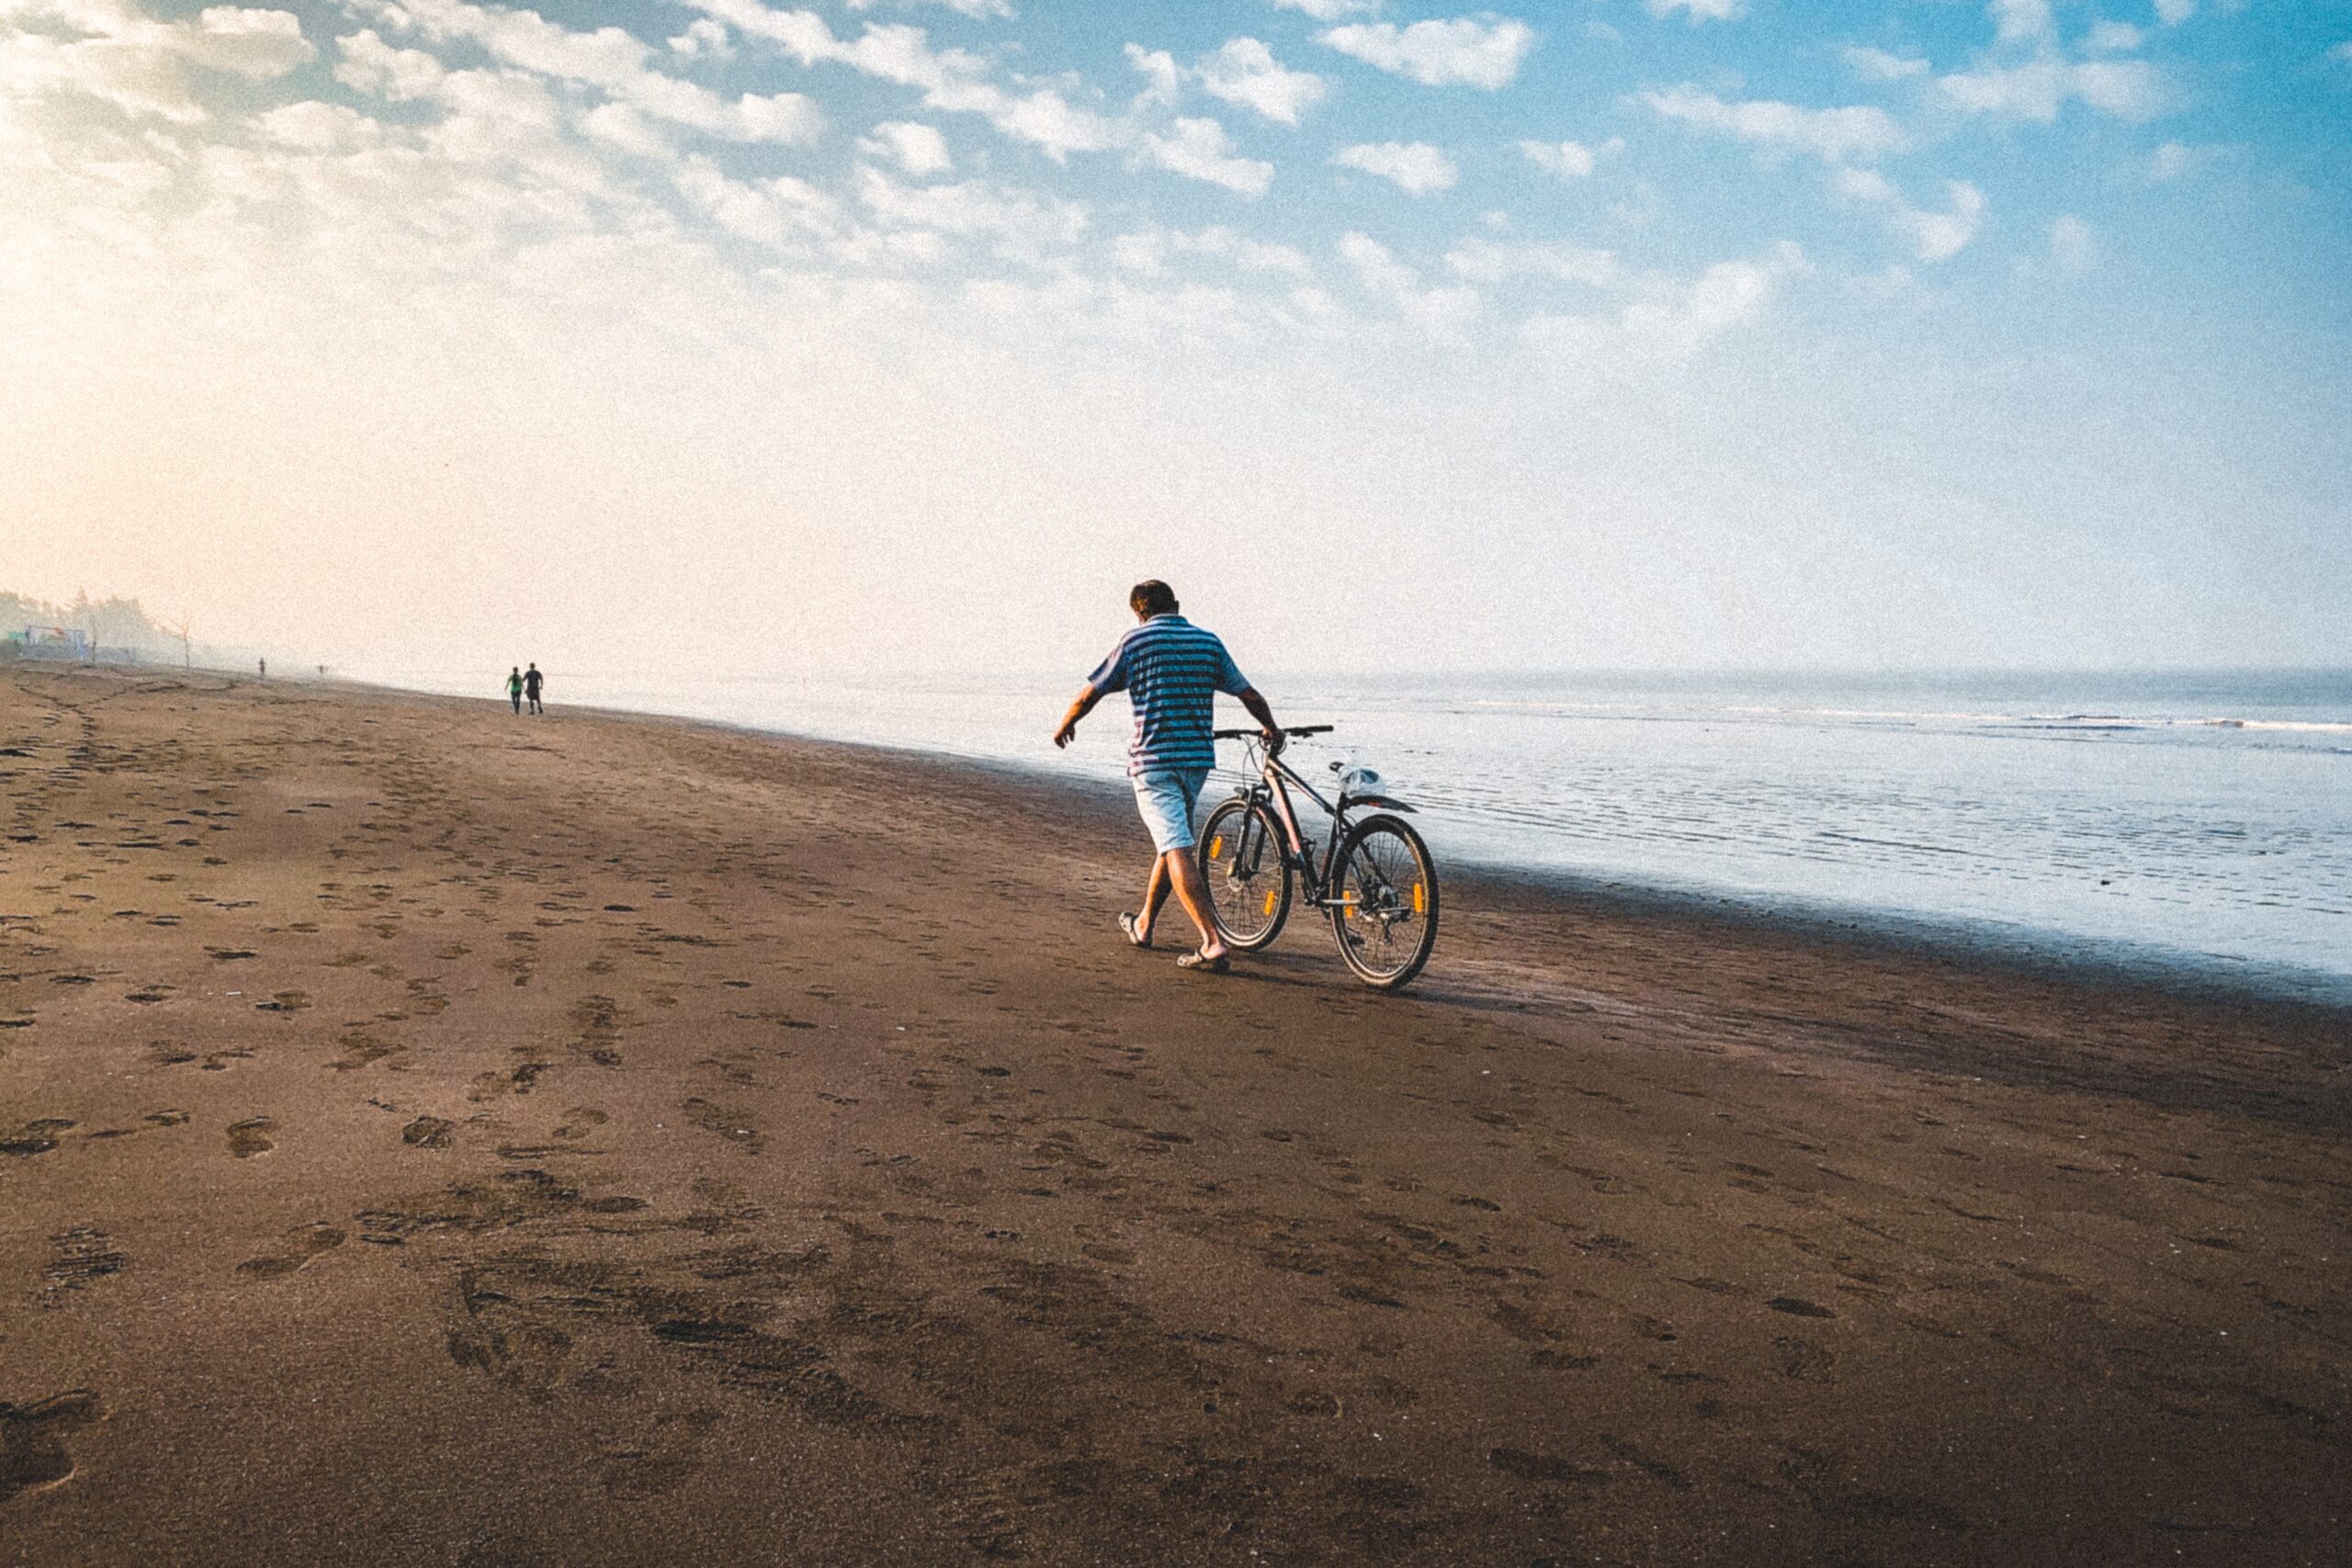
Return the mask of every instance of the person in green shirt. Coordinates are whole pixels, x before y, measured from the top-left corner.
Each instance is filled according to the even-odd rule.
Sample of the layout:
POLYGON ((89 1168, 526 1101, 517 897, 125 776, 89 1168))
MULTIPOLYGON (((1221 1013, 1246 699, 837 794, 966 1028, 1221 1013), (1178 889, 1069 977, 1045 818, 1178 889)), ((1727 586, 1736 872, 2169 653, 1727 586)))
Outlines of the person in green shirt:
POLYGON ((525 681, 520 668, 515 666, 507 681, 506 688, 515 712, 518 716, 522 711, 525 681))

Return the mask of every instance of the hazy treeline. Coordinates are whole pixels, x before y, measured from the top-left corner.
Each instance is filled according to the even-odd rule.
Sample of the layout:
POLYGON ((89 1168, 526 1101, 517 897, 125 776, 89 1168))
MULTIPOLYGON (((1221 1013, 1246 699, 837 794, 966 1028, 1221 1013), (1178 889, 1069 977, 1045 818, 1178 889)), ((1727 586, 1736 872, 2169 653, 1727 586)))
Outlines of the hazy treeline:
POLYGON ((135 649, 159 658, 167 653, 176 659, 183 652, 179 636, 156 624, 135 598, 111 597, 95 601, 79 592, 70 604, 59 604, 0 590, 0 633, 18 633, 28 626, 59 626, 83 629, 101 648, 135 649))

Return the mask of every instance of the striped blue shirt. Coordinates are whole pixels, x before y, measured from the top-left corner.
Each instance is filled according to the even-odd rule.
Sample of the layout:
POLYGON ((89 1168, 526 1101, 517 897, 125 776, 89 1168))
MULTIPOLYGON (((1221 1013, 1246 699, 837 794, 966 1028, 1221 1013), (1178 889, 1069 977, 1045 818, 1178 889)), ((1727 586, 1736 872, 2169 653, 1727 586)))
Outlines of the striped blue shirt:
POLYGON ((1238 694, 1250 686, 1217 637, 1172 613, 1154 616, 1125 634, 1108 658, 1088 678, 1088 685, 1098 694, 1126 691, 1135 716, 1135 734, 1128 750, 1129 773, 1214 767, 1213 709, 1216 692, 1238 694))

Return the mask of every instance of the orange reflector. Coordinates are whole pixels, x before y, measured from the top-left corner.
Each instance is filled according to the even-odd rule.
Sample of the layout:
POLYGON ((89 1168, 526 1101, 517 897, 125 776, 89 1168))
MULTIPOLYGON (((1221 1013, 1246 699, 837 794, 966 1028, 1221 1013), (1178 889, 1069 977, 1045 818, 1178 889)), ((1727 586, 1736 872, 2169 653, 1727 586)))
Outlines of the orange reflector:
POLYGON ((1417 882, 1413 886, 1412 902, 1414 910, 1417 914, 1425 913, 1425 888, 1423 884, 1417 882))
POLYGON ((1266 915, 1271 916, 1274 910, 1278 898, 1278 891, 1270 890, 1265 901, 1264 911, 1266 915))
POLYGON ((1222 839, 1221 835, 1213 837, 1209 852, 1210 858, 1214 859, 1217 857, 1221 850, 1222 839))

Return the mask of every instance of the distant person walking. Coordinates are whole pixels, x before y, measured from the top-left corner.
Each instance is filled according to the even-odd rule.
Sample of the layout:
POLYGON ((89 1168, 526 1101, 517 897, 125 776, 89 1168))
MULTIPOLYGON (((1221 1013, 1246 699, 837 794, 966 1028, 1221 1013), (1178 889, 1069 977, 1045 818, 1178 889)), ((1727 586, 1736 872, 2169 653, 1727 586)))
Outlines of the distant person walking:
POLYGON ((523 695, 525 688, 525 679, 518 666, 513 670, 506 682, 506 689, 513 704, 514 712, 519 716, 523 710, 523 695))
POLYGON ((529 712, 537 716, 543 713, 540 696, 545 678, 533 662, 523 677, 525 693, 528 703, 529 712))
POLYGON ((259 678, 266 681, 267 674, 266 658, 258 660, 258 671, 259 678))
POLYGON ((1219 638, 1181 617, 1177 597, 1166 583, 1154 580, 1136 584, 1128 602, 1139 624, 1125 635, 1069 708, 1054 736, 1056 747, 1068 747, 1080 720, 1110 692, 1127 692, 1135 719, 1128 770, 1140 814, 1157 850, 1140 914, 1122 914, 1119 924, 1135 947, 1150 948, 1155 924, 1171 887, 1201 936, 1199 948, 1177 960, 1181 967, 1223 973, 1229 967, 1229 951, 1217 933, 1204 877, 1194 859, 1193 813, 1215 761, 1212 710, 1218 691, 1236 696, 1262 728, 1270 752, 1280 751, 1284 739, 1265 700, 1242 676, 1219 638))

